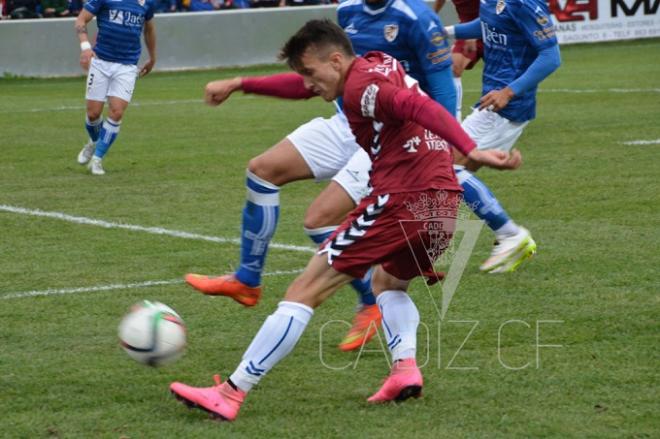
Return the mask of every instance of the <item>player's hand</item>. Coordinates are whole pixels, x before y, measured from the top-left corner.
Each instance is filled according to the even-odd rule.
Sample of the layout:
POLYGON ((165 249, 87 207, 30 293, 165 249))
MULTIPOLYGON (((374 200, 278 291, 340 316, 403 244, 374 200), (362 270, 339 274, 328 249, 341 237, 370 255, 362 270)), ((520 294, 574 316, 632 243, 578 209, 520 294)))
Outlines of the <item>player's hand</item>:
POLYGON ((508 87, 498 90, 492 90, 480 99, 479 110, 499 111, 508 105, 509 101, 514 97, 514 92, 508 87))
POLYGON ((475 39, 464 40, 464 44, 462 52, 464 56, 469 58, 471 55, 477 51, 477 40, 475 39))
POLYGON ((155 64, 155 60, 153 59, 149 59, 143 66, 140 71, 139 76, 142 77, 150 73, 153 68, 155 64))
POLYGON ((95 54, 92 49, 89 49, 82 51, 80 55, 80 64, 81 68, 85 71, 88 71, 90 66, 91 60, 95 55, 95 54))
POLYGON ((220 80, 209 82, 205 88, 205 102, 211 106, 218 106, 227 99, 234 92, 241 89, 241 77, 237 77, 226 80, 220 80))
POLYGON ((518 168, 522 163, 522 157, 520 151, 514 148, 510 153, 498 150, 489 150, 483 151, 474 149, 467 156, 470 160, 489 167, 502 170, 513 170, 518 168))

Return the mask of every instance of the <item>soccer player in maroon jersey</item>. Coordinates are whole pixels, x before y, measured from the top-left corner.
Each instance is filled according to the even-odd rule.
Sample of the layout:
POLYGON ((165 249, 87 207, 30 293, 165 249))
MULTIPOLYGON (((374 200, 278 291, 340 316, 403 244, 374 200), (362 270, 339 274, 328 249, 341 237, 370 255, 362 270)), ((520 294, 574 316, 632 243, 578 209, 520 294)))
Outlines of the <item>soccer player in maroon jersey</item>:
POLYGON ((464 155, 481 164, 497 168, 509 168, 517 166, 505 151, 477 151, 474 141, 465 133, 456 119, 439 104, 421 93, 416 83, 396 60, 382 52, 372 52, 356 58, 350 42, 341 28, 328 20, 312 20, 303 26, 284 46, 281 57, 301 76, 299 81, 289 81, 289 87, 298 87, 300 93, 311 92, 329 101, 343 96, 344 110, 358 143, 370 156, 373 163, 371 177, 372 190, 311 259, 305 270, 290 286, 275 312, 268 317, 248 348, 235 372, 223 384, 216 374, 216 386, 200 388, 177 382, 171 384, 170 391, 186 405, 203 409, 218 419, 234 421, 248 392, 271 369, 293 349, 312 316, 315 308, 342 286, 374 266, 373 285, 393 363, 391 372, 381 388, 367 400, 378 403, 421 396, 423 378, 416 364, 416 333, 420 315, 406 292, 410 280, 420 275, 433 276, 433 261, 447 246, 453 234, 457 208, 461 200, 461 189, 453 170, 452 145, 464 155), (445 240, 435 244, 431 242, 429 228, 441 231, 445 240))
MULTIPOLYGON (((457 95, 457 117, 460 121, 462 117, 461 111, 462 103, 462 84, 461 77, 464 71, 472 69, 483 56, 483 42, 479 39, 469 39, 467 40, 456 40, 452 48, 452 69, 457 95)), ((480 0, 452 0, 456 10, 460 23, 467 23, 479 17, 480 0)), ((433 7, 435 12, 439 12, 447 1, 445 0, 436 0, 433 7)))

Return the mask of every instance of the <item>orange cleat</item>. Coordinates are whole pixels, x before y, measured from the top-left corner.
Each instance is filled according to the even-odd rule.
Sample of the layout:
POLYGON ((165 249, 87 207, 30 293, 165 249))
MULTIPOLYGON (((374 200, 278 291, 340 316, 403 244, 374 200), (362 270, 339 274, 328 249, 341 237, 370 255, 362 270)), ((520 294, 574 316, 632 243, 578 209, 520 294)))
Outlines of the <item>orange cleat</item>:
POLYGON ((196 274, 186 274, 185 281, 194 288, 203 293, 209 295, 215 295, 227 296, 247 307, 253 306, 257 304, 260 298, 262 288, 260 286, 256 287, 249 287, 238 280, 233 274, 214 277, 196 274))
POLYGON ((381 315, 378 306, 374 305, 364 305, 359 309, 354 318, 352 327, 339 345, 339 349, 343 351, 351 351, 359 348, 370 340, 374 336, 381 321, 381 315))
POLYGON ((377 393, 368 398, 368 402, 373 403, 382 403, 392 401, 403 401, 412 397, 417 398, 421 396, 423 383, 423 378, 414 358, 410 358, 396 361, 393 365, 390 373, 377 393))
POLYGON ((211 418, 226 421, 233 421, 237 416, 241 406, 247 394, 240 390, 236 390, 226 382, 221 384, 219 375, 213 375, 216 385, 211 387, 201 388, 189 386, 183 383, 175 382, 170 385, 170 390, 177 400, 181 401, 189 408, 198 408, 208 412, 211 418))

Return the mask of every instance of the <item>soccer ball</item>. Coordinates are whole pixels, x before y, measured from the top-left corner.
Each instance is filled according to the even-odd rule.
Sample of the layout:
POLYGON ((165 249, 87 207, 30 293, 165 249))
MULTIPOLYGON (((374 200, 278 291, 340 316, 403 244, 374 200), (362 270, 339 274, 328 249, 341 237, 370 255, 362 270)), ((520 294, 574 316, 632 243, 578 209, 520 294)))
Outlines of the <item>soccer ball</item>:
POLYGON ((119 334, 120 344, 129 356, 139 362, 151 366, 159 366, 174 362, 183 354, 186 343, 186 331, 184 323, 180 316, 171 308, 164 304, 145 300, 134 305, 119 325, 119 334))

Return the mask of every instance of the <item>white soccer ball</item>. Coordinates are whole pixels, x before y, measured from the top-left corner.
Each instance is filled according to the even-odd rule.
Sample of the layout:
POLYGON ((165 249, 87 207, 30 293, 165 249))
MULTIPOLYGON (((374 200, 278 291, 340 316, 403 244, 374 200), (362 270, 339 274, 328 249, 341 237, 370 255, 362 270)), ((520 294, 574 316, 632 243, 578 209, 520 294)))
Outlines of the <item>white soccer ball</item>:
POLYGON ((139 362, 151 366, 159 366, 174 362, 183 354, 186 344, 186 331, 184 322, 178 314, 171 308, 159 302, 153 302, 145 300, 134 305, 119 325, 119 334, 120 344, 129 356, 139 362))

